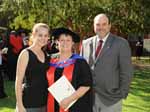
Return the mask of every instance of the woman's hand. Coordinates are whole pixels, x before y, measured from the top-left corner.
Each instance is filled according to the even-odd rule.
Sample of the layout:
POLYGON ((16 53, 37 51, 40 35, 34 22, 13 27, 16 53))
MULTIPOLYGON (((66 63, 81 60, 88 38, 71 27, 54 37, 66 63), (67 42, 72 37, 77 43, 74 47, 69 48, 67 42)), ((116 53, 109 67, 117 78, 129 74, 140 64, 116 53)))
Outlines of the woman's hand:
POLYGON ((60 103, 60 107, 63 109, 66 109, 72 101, 68 96, 67 98, 63 99, 60 103))
POLYGON ((82 86, 78 88, 76 92, 75 92, 70 96, 62 100, 60 103, 61 108, 66 109, 69 105, 70 103, 76 100, 77 100, 85 94, 85 93, 91 88, 87 86, 87 87, 82 86))
POLYGON ((26 108, 25 110, 24 106, 16 106, 16 112, 26 112, 26 108))

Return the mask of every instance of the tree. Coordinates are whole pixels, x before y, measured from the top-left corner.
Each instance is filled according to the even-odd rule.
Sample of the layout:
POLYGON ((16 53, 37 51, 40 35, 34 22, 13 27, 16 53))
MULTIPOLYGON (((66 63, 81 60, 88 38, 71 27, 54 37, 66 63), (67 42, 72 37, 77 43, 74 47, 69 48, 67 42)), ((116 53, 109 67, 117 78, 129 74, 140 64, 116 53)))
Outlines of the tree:
POLYGON ((101 13, 106 13, 110 16, 112 24, 113 27, 117 28, 120 33, 127 35, 130 33, 134 33, 139 34, 144 33, 148 33, 150 28, 150 10, 149 6, 150 2, 149 0, 93 0, 83 0, 85 1, 77 0, 2 0, 0 7, 0 17, 1 15, 0 21, 4 20, 7 24, 6 25, 12 28, 19 29, 17 28, 23 27, 21 28, 31 29, 33 25, 34 24, 38 22, 43 22, 47 23, 50 27, 52 29, 58 27, 67 27, 81 34, 81 38, 82 37, 88 34, 87 32, 93 32, 92 29, 93 19, 96 14, 101 13))

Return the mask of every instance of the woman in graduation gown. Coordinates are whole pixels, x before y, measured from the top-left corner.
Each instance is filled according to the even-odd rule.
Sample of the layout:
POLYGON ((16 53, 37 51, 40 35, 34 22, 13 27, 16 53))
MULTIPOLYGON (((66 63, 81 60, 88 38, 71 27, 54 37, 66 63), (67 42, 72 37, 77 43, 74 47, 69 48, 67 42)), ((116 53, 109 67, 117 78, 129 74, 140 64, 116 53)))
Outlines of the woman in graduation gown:
POLYGON ((50 86, 62 76, 64 75, 71 83, 74 88, 75 88, 76 92, 75 92, 70 96, 64 99, 58 104, 58 103, 54 98, 50 92, 48 95, 48 102, 47 106, 48 112, 92 112, 92 77, 90 69, 86 61, 82 57, 78 55, 73 53, 72 50, 74 43, 78 42, 80 41, 80 37, 75 33, 68 29, 64 28, 59 28, 55 30, 54 30, 52 34, 56 40, 57 40, 58 44, 59 53, 53 55, 51 59, 49 64, 50 66, 49 70, 47 71, 47 75, 48 85, 50 86), (65 111, 65 110, 72 101, 75 101, 73 100, 77 100, 69 109, 65 111))

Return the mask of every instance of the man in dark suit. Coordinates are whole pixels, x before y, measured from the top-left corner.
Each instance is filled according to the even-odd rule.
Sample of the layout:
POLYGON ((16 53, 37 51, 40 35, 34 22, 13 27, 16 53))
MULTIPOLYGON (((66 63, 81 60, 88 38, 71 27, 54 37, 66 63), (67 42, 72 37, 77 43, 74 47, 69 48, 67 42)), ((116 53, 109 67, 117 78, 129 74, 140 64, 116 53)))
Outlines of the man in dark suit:
POLYGON ((96 35, 92 37, 85 40, 83 40, 81 52, 81 55, 86 59, 90 66, 93 74, 94 86, 94 101, 93 112, 121 112, 122 110, 122 99, 127 97, 131 80, 132 74, 131 54, 130 49, 128 43, 126 40, 120 37, 114 35, 110 33, 111 25, 111 24, 108 18, 105 14, 98 14, 94 19, 94 30, 96 34, 96 35))

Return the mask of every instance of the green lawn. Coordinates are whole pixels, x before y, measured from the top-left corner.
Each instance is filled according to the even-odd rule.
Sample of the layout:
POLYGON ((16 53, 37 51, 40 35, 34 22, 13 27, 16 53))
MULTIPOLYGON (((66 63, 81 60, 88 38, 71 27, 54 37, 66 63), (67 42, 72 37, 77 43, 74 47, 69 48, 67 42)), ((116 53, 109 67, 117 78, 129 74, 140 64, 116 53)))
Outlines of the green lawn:
MULTIPOLYGON (((141 69, 135 70, 134 75, 134 76, 131 87, 130 92, 128 97, 123 103, 123 112, 150 112, 150 70, 149 68, 141 69)), ((0 99, 0 112, 14 112, 15 106, 15 99, 14 86, 14 82, 6 81, 5 86, 6 84, 6 91, 9 96, 9 97, 4 99, 0 99)))
POLYGON ((134 75, 134 77, 132 83, 130 92, 128 97, 125 101, 124 99, 123 109, 123 112, 150 112, 150 69, 146 68, 148 69, 135 70, 134 75))
POLYGON ((7 94, 9 97, 4 99, 0 99, 0 112, 14 112, 15 106, 15 102, 16 104, 15 99, 15 94, 14 85, 15 83, 10 81, 6 81, 5 83, 6 87, 5 85, 5 90, 7 94))

